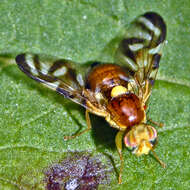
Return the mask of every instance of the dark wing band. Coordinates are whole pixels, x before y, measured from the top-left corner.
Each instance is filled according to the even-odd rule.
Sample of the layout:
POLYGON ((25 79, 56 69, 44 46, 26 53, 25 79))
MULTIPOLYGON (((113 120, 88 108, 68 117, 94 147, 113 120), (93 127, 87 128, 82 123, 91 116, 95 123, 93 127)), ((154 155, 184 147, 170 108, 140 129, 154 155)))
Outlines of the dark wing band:
POLYGON ((83 83, 82 79, 80 75, 76 75, 75 71, 70 67, 70 62, 66 60, 59 60, 52 62, 45 62, 41 61, 38 55, 28 54, 21 54, 16 57, 16 62, 19 67, 26 75, 35 80, 54 90, 75 102, 83 106, 83 107, 87 107, 85 105, 86 100, 82 95, 82 83, 83 83))
POLYGON ((148 12, 143 15, 137 18, 131 25, 127 32, 125 38, 121 42, 119 46, 118 50, 116 54, 116 61, 120 64, 125 65, 134 75, 139 84, 140 87, 143 87, 144 81, 148 80, 150 84, 150 89, 154 82, 159 66, 159 64, 162 52, 161 52, 166 36, 166 26, 164 21, 161 16, 156 13, 152 12, 148 12))

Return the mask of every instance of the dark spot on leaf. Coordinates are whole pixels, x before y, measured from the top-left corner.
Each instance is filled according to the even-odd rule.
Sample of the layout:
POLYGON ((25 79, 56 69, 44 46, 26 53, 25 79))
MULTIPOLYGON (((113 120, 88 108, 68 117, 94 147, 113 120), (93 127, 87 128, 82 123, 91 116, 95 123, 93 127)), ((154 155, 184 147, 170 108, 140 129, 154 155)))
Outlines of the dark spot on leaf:
POLYGON ((55 164, 45 172, 46 178, 45 180, 46 184, 46 189, 49 190, 94 190, 98 189, 99 184, 108 184, 109 182, 109 177, 107 169, 106 171, 106 166, 98 159, 89 154, 86 154, 76 153, 69 156, 61 162, 56 164, 55 164))

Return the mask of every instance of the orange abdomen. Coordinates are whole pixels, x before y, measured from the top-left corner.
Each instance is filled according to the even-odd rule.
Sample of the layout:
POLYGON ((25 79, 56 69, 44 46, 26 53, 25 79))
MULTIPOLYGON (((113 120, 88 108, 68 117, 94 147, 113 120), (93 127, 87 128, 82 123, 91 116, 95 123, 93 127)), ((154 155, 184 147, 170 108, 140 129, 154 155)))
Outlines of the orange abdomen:
POLYGON ((86 87, 90 89, 94 92, 100 92, 108 98, 110 98, 110 93, 111 89, 115 86, 120 85, 127 87, 128 81, 128 77, 126 72, 120 66, 112 64, 101 64, 96 66, 90 71, 90 72, 87 77, 86 83, 86 87))

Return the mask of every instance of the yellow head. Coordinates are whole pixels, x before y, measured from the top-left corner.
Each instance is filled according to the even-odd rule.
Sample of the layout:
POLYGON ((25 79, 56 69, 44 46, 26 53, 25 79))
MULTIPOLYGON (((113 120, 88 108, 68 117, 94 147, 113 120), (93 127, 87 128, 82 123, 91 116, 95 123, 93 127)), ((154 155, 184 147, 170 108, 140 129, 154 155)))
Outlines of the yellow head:
POLYGON ((140 124, 133 126, 130 131, 126 134, 124 138, 124 142, 127 148, 128 147, 135 155, 139 156, 143 154, 149 154, 149 151, 152 150, 155 144, 157 138, 157 134, 156 130, 152 126, 145 124, 140 124))

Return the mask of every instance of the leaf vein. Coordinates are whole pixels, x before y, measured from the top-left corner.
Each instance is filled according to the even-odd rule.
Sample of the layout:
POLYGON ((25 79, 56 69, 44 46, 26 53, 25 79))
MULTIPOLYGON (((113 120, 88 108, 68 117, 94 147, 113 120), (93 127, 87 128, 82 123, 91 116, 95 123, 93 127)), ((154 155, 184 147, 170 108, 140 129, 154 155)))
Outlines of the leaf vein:
POLYGON ((54 109, 57 107, 52 107, 50 110, 42 112, 42 114, 38 115, 37 116, 30 119, 25 122, 22 123, 22 126, 25 126, 43 117, 54 111, 54 109))
POLYGON ((186 128, 189 128, 190 126, 186 125, 181 126, 183 125, 178 126, 180 125, 175 125, 177 126, 168 127, 164 128, 163 126, 163 130, 162 128, 159 132, 160 133, 168 131, 175 131, 176 129, 179 130, 186 128))
POLYGON ((13 180, 5 179, 4 177, 0 177, 0 180, 4 182, 8 183, 16 187, 21 190, 25 189, 22 187, 14 181, 13 180))
POLYGON ((190 82, 186 81, 182 79, 175 79, 165 76, 158 76, 157 79, 157 81, 161 81, 170 83, 178 85, 188 87, 186 88, 190 88, 190 82))

